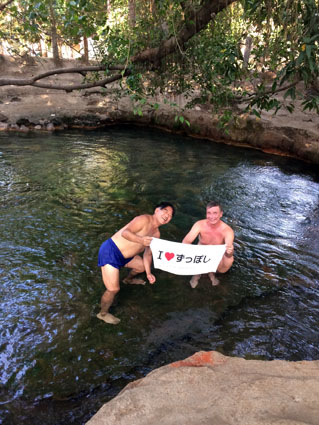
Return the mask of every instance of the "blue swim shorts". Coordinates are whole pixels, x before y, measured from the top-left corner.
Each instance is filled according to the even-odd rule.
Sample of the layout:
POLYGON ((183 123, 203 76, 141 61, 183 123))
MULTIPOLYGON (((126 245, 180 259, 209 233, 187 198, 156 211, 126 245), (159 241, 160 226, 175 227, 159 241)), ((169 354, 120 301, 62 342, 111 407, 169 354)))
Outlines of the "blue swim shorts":
POLYGON ((128 262, 132 260, 133 257, 129 258, 124 258, 124 257, 119 249, 111 238, 103 242, 99 250, 98 259, 98 266, 100 267, 104 266, 108 264, 118 269, 124 267, 128 262))

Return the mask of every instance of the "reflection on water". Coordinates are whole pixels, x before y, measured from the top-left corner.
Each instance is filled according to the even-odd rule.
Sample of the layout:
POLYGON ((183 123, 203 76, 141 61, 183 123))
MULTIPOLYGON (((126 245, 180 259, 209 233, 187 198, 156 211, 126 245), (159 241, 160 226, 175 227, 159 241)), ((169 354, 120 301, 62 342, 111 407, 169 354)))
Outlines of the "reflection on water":
POLYGON ((312 166, 289 159, 274 157, 257 152, 133 128, 113 128, 99 132, 46 135, 0 135, 0 275, 1 281, 0 340, 0 422, 11 424, 80 424, 89 419, 100 406, 128 383, 159 366, 188 356, 199 350, 217 350, 225 354, 248 358, 300 360, 319 359, 319 314, 318 270, 319 262, 319 177, 312 166), (154 286, 136 287, 123 284, 114 310, 122 321, 114 328, 96 319, 103 287, 96 263, 99 244, 137 214, 151 212, 158 201, 169 200, 177 206, 177 215, 161 232, 164 239, 180 241, 195 221, 203 217, 206 201, 218 198, 224 203, 224 220, 236 230, 236 258, 232 269, 220 278, 221 286, 212 287, 208 279, 203 277, 195 291, 190 288, 187 277, 155 271, 157 282, 154 286))

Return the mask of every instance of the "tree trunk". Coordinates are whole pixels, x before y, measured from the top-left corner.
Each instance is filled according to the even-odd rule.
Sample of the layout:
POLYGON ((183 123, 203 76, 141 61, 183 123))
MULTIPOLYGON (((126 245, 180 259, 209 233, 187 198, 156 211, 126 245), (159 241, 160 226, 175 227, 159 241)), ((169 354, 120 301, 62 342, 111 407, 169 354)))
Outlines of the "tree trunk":
POLYGON ((54 7, 54 2, 50 1, 49 4, 50 11, 51 31, 51 43, 52 45, 53 57, 55 64, 59 66, 61 64, 61 60, 59 52, 58 41, 58 37, 56 25, 56 21, 54 7))
POLYGON ((176 36, 175 35, 163 41, 159 46, 160 47, 146 49, 132 57, 131 59, 133 63, 158 63, 162 58, 175 52, 179 46, 183 46, 188 40, 205 28, 215 14, 217 14, 226 8, 231 4, 238 0, 218 0, 214 1, 210 0, 206 0, 198 10, 190 9, 185 16, 185 24, 176 36))
POLYGON ((107 15, 109 16, 111 12, 111 0, 106 0, 107 15))
POLYGON ((88 64, 89 62, 89 51, 88 40, 86 36, 83 36, 83 43, 84 53, 82 58, 83 58, 84 63, 88 64))
POLYGON ((245 43, 245 47, 243 56, 244 62, 244 68, 247 68, 248 66, 250 55, 252 47, 252 37, 248 36, 247 37, 245 43))
POLYGON ((129 19, 129 24, 131 28, 134 28, 136 24, 136 9, 135 0, 128 0, 129 19))

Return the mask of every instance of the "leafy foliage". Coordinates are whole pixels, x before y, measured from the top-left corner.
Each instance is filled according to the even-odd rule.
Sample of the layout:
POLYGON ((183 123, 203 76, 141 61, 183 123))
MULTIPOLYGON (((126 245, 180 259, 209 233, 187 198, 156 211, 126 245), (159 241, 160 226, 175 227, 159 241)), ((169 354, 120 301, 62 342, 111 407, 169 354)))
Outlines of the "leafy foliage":
MULTIPOLYGON (((192 108, 197 103, 208 103, 215 113, 221 113, 221 121, 225 126, 231 118, 234 108, 250 112, 260 117, 262 110, 277 112, 282 106, 292 113, 296 101, 301 101, 304 109, 318 111, 319 45, 319 0, 256 0, 220 1, 217 13, 210 16, 210 23, 197 32, 197 15, 205 6, 204 0, 132 0, 129 5, 134 7, 134 23, 130 17, 128 0, 93 0, 89 2, 85 0, 15 0, 7 6, 5 14, 0 15, 0 34, 3 40, 8 40, 17 53, 21 47, 42 39, 50 41, 53 25, 61 42, 70 44, 78 42, 83 36, 93 39, 96 57, 106 68, 106 74, 112 75, 112 66, 122 66, 121 93, 130 95, 135 103, 135 112, 140 115, 144 106, 159 107, 155 97, 162 94, 169 99, 174 95, 182 95, 185 101, 176 116, 176 121, 188 125, 183 116, 183 108, 192 108), (302 99, 297 87, 301 82, 308 90, 308 95, 302 99), (189 39, 179 36, 192 28, 196 28, 189 39), (160 52, 157 59, 150 59, 154 50, 160 52), (142 52, 145 56, 144 60, 135 60, 142 52), (280 91, 284 92, 281 101, 276 94, 280 91), (168 45, 174 47, 165 53, 168 45)), ((101 74, 97 73, 93 78, 101 78, 101 74)))

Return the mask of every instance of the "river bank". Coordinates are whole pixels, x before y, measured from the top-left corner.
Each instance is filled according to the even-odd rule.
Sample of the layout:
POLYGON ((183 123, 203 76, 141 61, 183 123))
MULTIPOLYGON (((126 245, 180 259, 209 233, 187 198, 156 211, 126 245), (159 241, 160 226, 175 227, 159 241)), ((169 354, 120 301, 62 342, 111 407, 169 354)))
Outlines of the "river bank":
MULTIPOLYGON (((183 116, 190 122, 190 126, 175 120, 176 109, 163 101, 161 97, 155 100, 159 105, 158 111, 145 105, 142 116, 134 114, 134 106, 130 98, 124 97, 115 101, 113 95, 114 87, 106 90, 100 89, 66 92, 50 89, 43 89, 26 86, 2 86, 0 90, 0 131, 55 131, 76 128, 92 129, 122 123, 156 127, 164 130, 233 145, 249 147, 273 154, 290 156, 315 164, 319 163, 319 116, 314 112, 303 112, 298 99, 295 104, 295 111, 291 114, 287 111, 281 110, 275 115, 264 112, 260 119, 251 115, 242 115, 233 122, 226 133, 218 127, 218 118, 213 114, 210 105, 201 105, 184 112, 183 116)), ((23 78, 54 68, 53 64, 49 59, 33 60, 19 60, 8 57, 2 58, 0 68, 1 75, 16 78, 23 78)), ((73 84, 81 81, 83 76, 76 74, 64 74, 48 78, 52 83, 61 81, 73 84)), ((184 98, 171 96, 169 100, 182 107, 185 103, 184 98)), ((74 66, 74 61, 65 61, 64 67, 74 66)))

